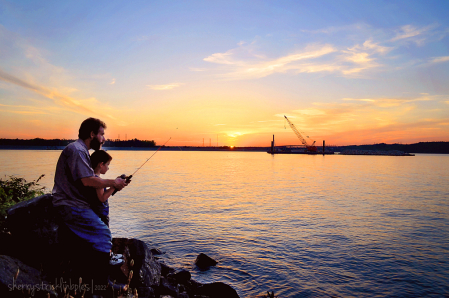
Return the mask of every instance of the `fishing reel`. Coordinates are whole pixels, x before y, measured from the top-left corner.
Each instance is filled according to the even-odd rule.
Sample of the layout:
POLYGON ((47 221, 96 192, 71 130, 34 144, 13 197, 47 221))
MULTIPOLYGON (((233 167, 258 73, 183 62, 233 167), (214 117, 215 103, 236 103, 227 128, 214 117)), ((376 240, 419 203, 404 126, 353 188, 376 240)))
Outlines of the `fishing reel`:
MULTIPOLYGON (((131 181, 131 179, 133 175, 127 176, 124 174, 123 173, 120 177, 120 178, 125 179, 126 183, 132 182, 131 181)), ((111 196, 114 196, 117 191, 117 189, 115 190, 114 191, 111 196)))
POLYGON ((129 183, 130 182, 132 177, 133 177, 133 175, 127 176, 124 174, 123 174, 119 177, 126 180, 126 183, 129 183))

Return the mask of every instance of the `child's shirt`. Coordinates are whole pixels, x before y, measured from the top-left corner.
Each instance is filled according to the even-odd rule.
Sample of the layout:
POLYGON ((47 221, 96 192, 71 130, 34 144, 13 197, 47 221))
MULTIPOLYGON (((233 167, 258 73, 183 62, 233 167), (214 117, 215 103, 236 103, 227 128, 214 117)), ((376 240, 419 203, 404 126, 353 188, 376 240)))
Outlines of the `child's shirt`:
MULTIPOLYGON (((101 202, 99 199, 95 188, 94 190, 94 196, 91 201, 91 206, 92 210, 96 213, 105 224, 109 227, 109 204, 107 199, 105 202, 101 202)), ((96 175, 94 176, 98 177, 100 176, 96 175)), ((106 188, 103 190, 106 191, 106 188)))

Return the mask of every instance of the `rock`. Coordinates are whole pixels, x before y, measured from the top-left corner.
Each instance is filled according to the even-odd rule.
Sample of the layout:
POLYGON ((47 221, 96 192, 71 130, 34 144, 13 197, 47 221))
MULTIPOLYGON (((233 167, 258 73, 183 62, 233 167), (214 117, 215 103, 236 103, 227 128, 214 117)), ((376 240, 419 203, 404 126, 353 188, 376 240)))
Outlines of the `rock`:
POLYGON ((221 282, 214 282, 216 283, 207 284, 200 286, 197 291, 197 294, 207 296, 210 298, 239 298, 239 296, 235 290, 230 286, 221 282))
POLYGON ((200 253, 197 257, 195 261, 196 266, 201 270, 206 270, 210 268, 208 267, 215 266, 218 262, 206 255, 202 253, 200 253))
POLYGON ((40 271, 23 263, 19 260, 10 256, 0 255, 0 297, 10 297, 14 296, 25 297, 22 293, 29 293, 28 296, 35 297, 48 297, 49 293, 53 298, 56 294, 52 289, 51 285, 45 280, 43 278, 40 271))
POLYGON ((59 242, 58 233, 59 227, 55 212, 52 203, 52 198, 51 194, 46 194, 27 201, 21 202, 13 206, 7 210, 7 218, 6 225, 11 234, 14 241, 10 242, 15 244, 14 249, 14 255, 29 264, 37 266, 41 263, 46 263, 54 259, 54 254, 57 250, 56 248, 59 242))
POLYGON ((131 288, 150 287, 158 286, 161 278, 161 266, 154 258, 150 250, 144 242, 138 239, 118 238, 114 238, 112 250, 115 253, 119 253, 124 254, 126 260, 125 264, 121 267, 123 273, 128 277, 130 271, 133 270, 133 276, 130 285, 131 288), (135 263, 131 266, 131 259, 135 263))
MULTIPOLYGON (((48 194, 15 205, 7 210, 7 226, 10 232, 0 234, 0 297, 12 297, 8 285, 13 283, 12 278, 20 267, 17 282, 23 285, 40 285, 50 291, 50 285, 57 286, 56 282, 61 276, 66 282, 68 278, 76 278, 90 272, 85 265, 95 266, 96 255, 91 248, 80 240, 63 224, 59 225, 57 214, 52 204, 52 196, 48 194)), ((150 298, 168 295, 179 298, 196 297, 224 297, 229 298, 238 297, 237 293, 231 287, 221 283, 203 285, 191 279, 190 271, 182 270, 178 272, 155 259, 153 254, 161 254, 159 250, 150 250, 145 243, 137 239, 114 238, 112 252, 124 254, 125 262, 122 266, 110 266, 108 273, 112 280, 120 284, 129 284, 130 288, 137 291, 140 298, 150 298)), ((215 266, 218 262, 204 254, 200 254, 194 263, 202 270, 206 270, 211 266, 215 266)), ((36 297, 61 294, 60 289, 56 288, 57 293, 47 292, 43 290, 38 291, 34 286, 36 297)))
POLYGON ((177 283, 172 280, 172 279, 164 277, 161 277, 161 281, 159 289, 160 294, 165 295, 170 295, 175 297, 177 296, 179 292, 177 283))
POLYGON ((158 249, 154 248, 153 249, 152 247, 151 252, 154 256, 159 255, 165 254, 163 252, 158 249))
POLYGON ((166 276, 170 274, 174 274, 175 272, 176 271, 172 268, 163 263, 160 263, 161 267, 161 274, 162 276, 166 276))
POLYGON ((177 282, 181 284, 184 284, 190 281, 191 277, 191 273, 189 271, 185 270, 182 270, 174 274, 174 277, 177 282))

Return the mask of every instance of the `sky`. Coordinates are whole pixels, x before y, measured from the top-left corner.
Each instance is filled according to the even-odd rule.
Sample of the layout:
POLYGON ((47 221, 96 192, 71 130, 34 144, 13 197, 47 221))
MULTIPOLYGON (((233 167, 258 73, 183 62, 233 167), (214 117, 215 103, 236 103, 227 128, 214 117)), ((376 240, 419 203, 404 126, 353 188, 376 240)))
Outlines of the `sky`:
POLYGON ((169 146, 269 146, 274 134, 277 145, 297 145, 302 144, 285 121, 285 114, 307 141, 335 145, 386 143, 414 143, 422 141, 449 141, 449 1, 393 1, 334 1, 67 1, 0 1, 0 138, 15 138, 76 139, 80 122, 89 117, 101 118, 107 125, 106 138, 154 140, 159 145, 171 138, 169 146))

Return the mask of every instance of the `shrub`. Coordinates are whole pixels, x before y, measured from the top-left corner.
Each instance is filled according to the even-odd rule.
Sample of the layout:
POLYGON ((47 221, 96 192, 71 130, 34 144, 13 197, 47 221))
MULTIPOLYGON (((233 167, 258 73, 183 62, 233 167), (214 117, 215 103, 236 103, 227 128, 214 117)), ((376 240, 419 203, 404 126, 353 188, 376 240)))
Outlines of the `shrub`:
POLYGON ((25 201, 44 194, 45 187, 40 186, 38 183, 39 181, 45 175, 41 175, 38 179, 30 182, 28 182, 23 178, 13 176, 9 176, 9 179, 4 180, 0 178, 0 227, 2 227, 2 231, 4 224, 6 216, 6 210, 12 206, 22 201, 25 201))

